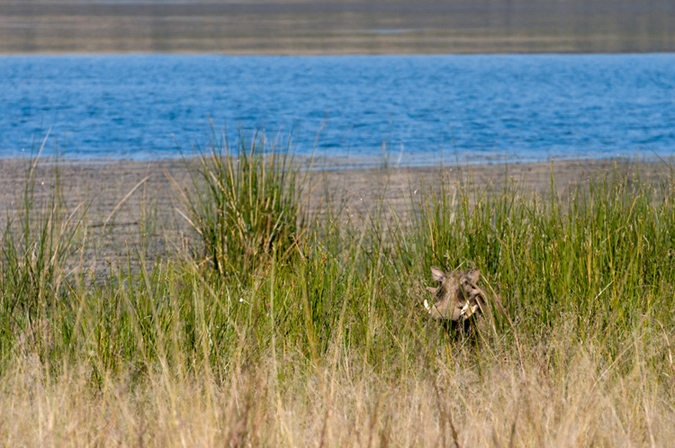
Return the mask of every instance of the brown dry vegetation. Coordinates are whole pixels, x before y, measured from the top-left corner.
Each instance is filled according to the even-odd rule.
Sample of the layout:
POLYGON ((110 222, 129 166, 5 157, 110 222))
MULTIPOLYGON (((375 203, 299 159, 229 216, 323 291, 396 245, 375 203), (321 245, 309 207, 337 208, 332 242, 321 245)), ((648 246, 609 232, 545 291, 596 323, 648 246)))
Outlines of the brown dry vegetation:
POLYGON ((419 372, 413 369, 374 373, 362 360, 337 351, 317 366, 297 372, 293 366, 296 353, 264 353, 255 368, 237 367, 227 374, 196 368, 194 372, 151 371, 143 383, 134 387, 131 378, 104 378, 102 389, 91 389, 89 367, 73 365, 63 369, 68 373, 52 379, 37 358, 20 358, 3 376, 0 404, 0 429, 4 446, 362 446, 483 446, 490 447, 529 446, 571 447, 586 446, 669 446, 675 435, 672 382, 662 377, 674 375, 674 370, 661 372, 650 367, 650 360, 663 348, 672 357, 665 334, 653 345, 647 346, 641 334, 633 335, 636 344, 623 355, 632 367, 621 374, 615 365, 606 365, 597 358, 602 348, 575 340, 572 328, 561 329, 545 348, 534 341, 523 341, 523 360, 509 350, 490 348, 493 353, 478 355, 444 342, 422 350, 431 350, 438 361, 419 372))

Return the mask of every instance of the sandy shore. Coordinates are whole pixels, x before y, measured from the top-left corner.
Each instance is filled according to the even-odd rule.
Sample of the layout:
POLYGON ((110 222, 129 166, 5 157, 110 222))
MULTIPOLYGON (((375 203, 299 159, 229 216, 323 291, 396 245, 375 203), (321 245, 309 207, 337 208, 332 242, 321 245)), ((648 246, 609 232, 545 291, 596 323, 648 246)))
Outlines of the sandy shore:
MULTIPOLYGON (((41 162, 36 169, 35 197, 52 192, 57 181, 63 193, 67 210, 73 210, 79 206, 86 208, 86 219, 90 241, 87 258, 92 268, 99 268, 125 254, 127 249, 143 252, 147 260, 156 259, 180 244, 192 230, 180 213, 181 205, 177 199, 178 195, 168 178, 173 178, 182 188, 190 188, 191 182, 186 162, 179 160, 156 160, 147 162, 130 161, 75 163, 59 162, 57 179, 54 174, 54 164, 48 161, 41 162)), ((562 196, 571 186, 586 182, 617 166, 622 170, 635 170, 634 162, 622 160, 563 160, 550 162, 466 165, 462 166, 350 169, 323 168, 313 170, 311 175, 312 191, 310 208, 326 201, 325 194, 329 193, 334 204, 343 204, 347 212, 356 219, 367 216, 373 206, 379 204, 382 199, 405 218, 407 198, 422 186, 436 188, 444 177, 453 185, 462 176, 473 179, 476 185, 499 189, 507 182, 515 182, 526 191, 546 192, 550 189, 552 172, 559 192, 562 196)), ((0 161, 0 215, 14 214, 24 191, 28 162, 24 160, 4 159, 0 161)), ((662 162, 640 162, 639 167, 643 179, 657 181, 671 174, 669 166, 662 162)))

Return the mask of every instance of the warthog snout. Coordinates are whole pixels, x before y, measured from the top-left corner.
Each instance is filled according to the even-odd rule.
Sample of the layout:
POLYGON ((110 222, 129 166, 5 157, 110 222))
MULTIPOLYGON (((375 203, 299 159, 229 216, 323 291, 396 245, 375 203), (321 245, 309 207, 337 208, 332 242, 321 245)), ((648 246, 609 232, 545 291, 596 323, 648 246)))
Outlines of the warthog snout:
POLYGON ((487 305, 488 296, 484 290, 476 284, 480 281, 480 271, 476 269, 465 271, 458 270, 446 272, 436 267, 431 267, 432 278, 439 283, 437 287, 426 288, 432 293, 435 303, 431 306, 426 299, 423 304, 433 319, 446 320, 460 323, 469 319, 473 316, 478 317, 489 312, 487 305))

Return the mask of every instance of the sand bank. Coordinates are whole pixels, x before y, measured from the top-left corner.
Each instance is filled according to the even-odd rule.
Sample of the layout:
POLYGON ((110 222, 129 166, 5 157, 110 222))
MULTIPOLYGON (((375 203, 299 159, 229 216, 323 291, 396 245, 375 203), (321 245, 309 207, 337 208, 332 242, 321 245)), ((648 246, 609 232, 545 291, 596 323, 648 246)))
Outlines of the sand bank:
MULTIPOLYGON (((146 258, 152 260, 181 245, 191 233, 191 228, 179 212, 182 207, 170 178, 183 188, 189 189, 192 185, 187 162, 180 160, 81 162, 60 162, 56 165, 46 160, 37 165, 35 190, 36 197, 51 193, 58 182, 64 197, 66 208, 72 210, 79 206, 86 208, 86 219, 90 242, 87 257, 92 268, 99 268, 113 260, 119 261, 128 249, 143 251, 146 258)), ((333 205, 340 204, 349 215, 356 219, 367 217, 371 209, 383 200, 403 217, 407 214, 406 201, 423 187, 436 188, 444 178, 453 185, 461 179, 471 179, 475 184, 499 191, 506 183, 514 183, 524 190, 545 193, 550 190, 552 173, 559 193, 564 196, 571 186, 586 182, 615 167, 625 171, 636 169, 634 161, 618 160, 560 160, 551 162, 450 165, 430 167, 391 167, 356 169, 327 164, 311 171, 311 208, 326 204, 326 193, 333 205)), ((28 160, 2 159, 0 163, 0 214, 11 216, 22 201, 28 164, 28 160)), ((642 162, 638 165, 642 178, 655 181, 671 175, 671 165, 663 162, 642 162)))

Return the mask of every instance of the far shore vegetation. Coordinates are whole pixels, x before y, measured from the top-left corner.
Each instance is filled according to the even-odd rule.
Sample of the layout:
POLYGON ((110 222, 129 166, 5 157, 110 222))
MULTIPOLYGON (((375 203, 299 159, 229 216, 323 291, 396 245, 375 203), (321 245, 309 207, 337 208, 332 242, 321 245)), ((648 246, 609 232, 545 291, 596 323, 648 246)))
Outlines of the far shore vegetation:
POLYGON ((675 25, 671 0, 445 0, 268 0, 259 2, 196 0, 150 1, 144 0, 79 1, 59 0, 0 0, 0 53, 199 53, 278 55, 375 54, 536 53, 634 53, 675 51, 675 25))
MULTIPOLYGON (((643 181, 639 169, 609 171, 560 195, 553 174, 546 192, 532 192, 516 182, 480 184, 469 175, 410 190, 401 209, 374 195, 367 215, 353 216, 335 192, 316 190, 316 172, 295 162, 291 150, 269 147, 264 138, 252 137, 228 146, 215 140, 195 163, 189 162, 190 182, 173 179, 175 208, 191 227, 165 254, 150 260, 144 255, 153 242, 147 233, 125 248, 126 256, 109 262, 107 269, 89 270, 85 255, 100 230, 89 227, 87 203, 67 204, 60 186, 58 161, 54 163, 50 194, 37 194, 35 175, 37 158, 28 163, 20 203, 6 215, 0 235, 0 443, 4 446, 272 446, 359 447, 669 446, 675 438, 675 171, 657 181, 643 181), (480 269, 482 287, 499 295, 506 313, 472 336, 456 333, 430 318, 423 305, 432 285, 431 265, 447 269, 480 269)), ((150 213, 138 219, 154 228, 160 227, 150 213)), ((108 221, 105 232, 115 232, 115 221, 108 221)))

